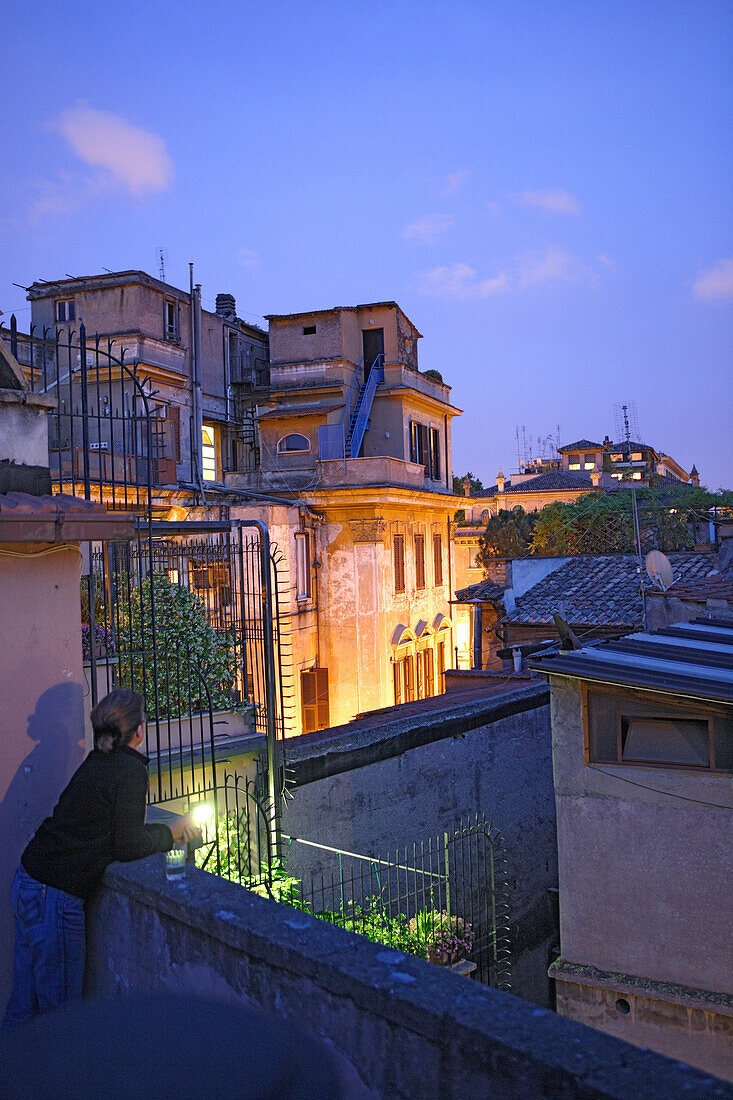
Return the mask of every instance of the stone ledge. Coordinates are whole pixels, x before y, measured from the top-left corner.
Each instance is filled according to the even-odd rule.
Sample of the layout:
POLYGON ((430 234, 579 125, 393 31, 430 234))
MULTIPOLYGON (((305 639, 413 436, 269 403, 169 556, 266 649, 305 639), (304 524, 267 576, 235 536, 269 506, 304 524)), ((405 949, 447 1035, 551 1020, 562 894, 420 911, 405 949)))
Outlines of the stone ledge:
POLYGON ((548 974, 557 981, 632 995, 641 998, 679 1005, 697 1010, 733 1017, 733 996, 713 991, 692 988, 675 983, 658 981, 624 973, 609 972, 592 966, 571 963, 560 958, 549 967, 548 974))
POLYGON ((285 748, 286 765, 294 774, 294 787, 398 756, 411 749, 461 735, 511 716, 549 704, 549 688, 546 683, 534 683, 501 695, 451 705, 449 694, 444 709, 390 720, 376 719, 372 725, 360 720, 357 726, 349 724, 288 739, 285 748))
MULTIPOLYGON (((90 971, 98 976, 92 991, 106 993, 102 971, 120 967, 126 950, 140 974, 140 986, 164 986, 166 976, 158 971, 162 941, 175 968, 185 965, 195 944, 195 958, 234 990, 242 977, 231 972, 241 965, 245 974, 260 973, 255 988, 268 988, 267 1002, 259 1006, 280 1015, 309 1017, 302 995, 321 1007, 319 1034, 336 1045, 358 1068, 369 1040, 389 1043, 383 1060, 398 1059, 406 1042, 414 1052, 415 1073, 432 1059, 451 1068, 465 1066, 472 1082, 485 1082, 485 1096, 554 1098, 560 1096, 622 1100, 664 1100, 685 1095, 707 1100, 733 1096, 727 1085, 690 1068, 644 1051, 508 995, 461 978, 445 970, 354 935, 301 912, 254 895, 235 884, 191 867, 182 883, 166 882, 163 856, 107 869, 103 887, 89 911, 90 971), (345 1005, 356 1018, 350 1047, 341 1026, 345 1005), (148 935, 141 937, 136 926, 138 919, 148 935), (329 1005, 341 1005, 339 1013, 328 1011, 329 1005)), ((437 1096, 436 1082, 422 1081, 423 1093, 417 1080, 400 1082, 400 1092, 376 1094, 437 1096)), ((440 1095, 464 1096, 457 1081, 456 1091, 440 1095)))

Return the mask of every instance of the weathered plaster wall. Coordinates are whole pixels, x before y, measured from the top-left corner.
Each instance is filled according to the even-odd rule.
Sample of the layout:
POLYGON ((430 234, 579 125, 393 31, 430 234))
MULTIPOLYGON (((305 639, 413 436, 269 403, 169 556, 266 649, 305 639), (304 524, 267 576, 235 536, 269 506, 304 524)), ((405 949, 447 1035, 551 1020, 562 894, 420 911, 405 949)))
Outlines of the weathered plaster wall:
POLYGON ((9 898, 12 877, 23 849, 42 819, 51 812, 61 790, 83 758, 85 713, 89 702, 82 666, 79 584, 81 557, 74 545, 48 547, 41 544, 9 544, 0 546, 0 714, 2 718, 2 751, 0 755, 0 970, 0 1008, 4 1006, 10 989, 13 935, 9 898), (43 550, 53 551, 42 556, 29 556, 43 550))
POLYGON ((563 955, 568 961, 723 993, 733 993, 733 896, 730 879, 730 855, 733 848, 733 792, 729 775, 669 769, 585 764, 579 687, 576 682, 553 677, 553 746, 560 860, 561 934, 563 955))
POLYGON ((491 1096, 504 1100, 555 1100, 562 1096, 583 1100, 662 1100, 685 1095, 701 1100, 724 1100, 726 1087, 696 1072, 613 1039, 417 959, 393 951, 192 868, 181 884, 166 883, 162 856, 108 869, 105 884, 88 911, 87 992, 107 997, 154 988, 243 1004, 299 1025, 334 1050, 343 1074, 345 1094, 357 1100, 460 1099, 491 1096))
MULTIPOLYGON (((384 857, 398 848, 434 839, 463 819, 482 813, 500 829, 507 852, 513 950, 513 990, 544 1005, 548 1002, 548 949, 558 938, 547 890, 557 884, 554 802, 552 784, 548 698, 545 685, 532 685, 495 700, 457 704, 448 696, 443 710, 365 724, 293 739, 287 746, 287 765, 295 774, 294 798, 285 805, 284 828, 288 834, 365 855, 384 857)), ((307 875, 319 876, 329 860, 297 845, 291 851, 292 864, 307 875)))

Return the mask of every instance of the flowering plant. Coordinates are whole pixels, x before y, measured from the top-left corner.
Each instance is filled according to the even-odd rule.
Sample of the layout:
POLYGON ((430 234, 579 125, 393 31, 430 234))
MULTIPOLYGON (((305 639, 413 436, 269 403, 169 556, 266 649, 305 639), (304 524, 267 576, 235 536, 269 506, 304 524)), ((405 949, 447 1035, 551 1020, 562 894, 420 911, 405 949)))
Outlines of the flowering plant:
POLYGON ((410 920, 410 930, 426 952, 429 961, 442 965, 446 965, 470 954, 473 949, 474 936, 471 924, 462 918, 434 910, 423 910, 410 920))
MULTIPOLYGON (((95 647, 95 654, 105 653, 110 656, 115 653, 116 646, 114 633, 110 628, 106 627, 102 624, 96 624, 94 629, 95 647)), ((82 637, 82 646, 83 660, 88 662, 91 658, 90 633, 90 625, 84 622, 81 629, 82 637)))

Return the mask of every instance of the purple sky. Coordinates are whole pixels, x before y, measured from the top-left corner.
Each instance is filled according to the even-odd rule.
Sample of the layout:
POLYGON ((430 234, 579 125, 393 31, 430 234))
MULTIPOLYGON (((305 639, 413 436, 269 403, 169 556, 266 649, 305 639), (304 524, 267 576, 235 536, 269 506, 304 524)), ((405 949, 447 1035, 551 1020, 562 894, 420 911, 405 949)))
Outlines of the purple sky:
POLYGON ((158 274, 157 249, 167 249, 167 281, 185 287, 190 259, 210 308, 218 291, 232 292, 243 317, 395 298, 422 332, 421 367, 441 370, 464 417, 454 423, 454 467, 491 481, 498 467, 517 468, 516 425, 535 438, 558 432, 563 442, 614 434, 614 404, 635 401, 641 437, 689 469, 694 461, 708 487, 733 487, 731 338, 733 330, 732 108, 733 4, 716 0, 564 2, 409 0, 180 3, 67 3, 9 6, 2 25, 6 60, 15 64, 15 103, 6 103, 3 130, 0 309, 27 325, 31 311, 16 283, 136 267, 158 274))

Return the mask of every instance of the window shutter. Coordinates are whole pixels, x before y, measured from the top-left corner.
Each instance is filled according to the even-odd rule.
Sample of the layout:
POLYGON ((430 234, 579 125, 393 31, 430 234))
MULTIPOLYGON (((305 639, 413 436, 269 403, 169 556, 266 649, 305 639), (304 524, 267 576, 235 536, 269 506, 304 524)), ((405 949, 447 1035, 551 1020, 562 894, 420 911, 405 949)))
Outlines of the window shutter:
POLYGON ((176 405, 170 405, 168 409, 168 414, 172 427, 172 438, 173 456, 178 464, 181 460, 180 416, 180 407, 176 405))
POLYGON ((316 701, 317 707, 318 729, 324 729, 329 727, 330 723, 330 716, 328 680, 328 670, 325 668, 314 669, 316 681, 316 701))
POLYGON ((434 585, 437 587, 443 585, 442 550, 442 539, 440 533, 434 533, 433 538, 434 570, 434 585))
POLYGON ((433 696, 435 692, 434 685, 434 654, 432 649, 424 651, 423 656, 425 679, 425 697, 433 696))
POLYGON ((404 553, 404 536, 400 535, 395 535, 393 541, 394 571, 394 588, 395 592, 404 592, 405 588, 404 553))
POLYGON ((393 665, 394 691, 394 699, 395 705, 399 705, 402 701, 402 663, 399 661, 395 661, 393 665))
POLYGON ((405 660, 406 684, 405 697, 406 695, 406 701, 413 701, 415 697, 414 692, 414 673, 413 660, 412 656, 408 656, 405 660))
POLYGON ((420 463, 427 468, 429 460, 428 458, 429 442, 429 433, 427 425, 421 424, 419 425, 420 433, 420 463))
POLYGON ((414 539, 415 555, 416 588, 421 589, 425 588, 425 566, 424 543, 424 538, 423 534, 416 534, 414 539))
POLYGON ((440 459, 440 437, 437 429, 431 427, 430 432, 430 458, 429 462, 430 470, 430 475, 433 480, 441 480, 440 459))

